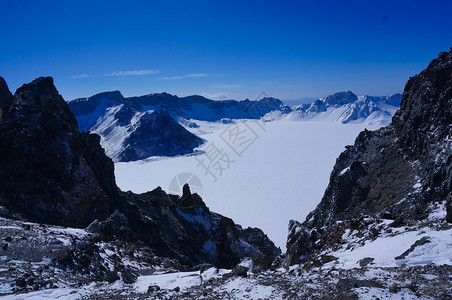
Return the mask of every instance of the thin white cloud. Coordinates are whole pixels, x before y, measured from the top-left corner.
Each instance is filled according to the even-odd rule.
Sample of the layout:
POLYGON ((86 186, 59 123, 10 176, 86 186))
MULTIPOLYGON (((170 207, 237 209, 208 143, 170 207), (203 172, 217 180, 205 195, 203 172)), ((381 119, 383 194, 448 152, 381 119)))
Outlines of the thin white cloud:
POLYGON ((70 77, 72 79, 79 79, 95 77, 102 77, 102 76, 106 77, 127 76, 138 76, 149 75, 159 73, 159 71, 157 70, 131 70, 129 71, 120 71, 109 73, 102 75, 96 75, 84 73, 80 74, 77 74, 70 77))
POLYGON ((114 72, 107 74, 104 75, 106 76, 138 76, 149 75, 159 73, 159 71, 155 70, 133 70, 131 71, 122 71, 114 72))
POLYGON ((195 73, 193 74, 187 74, 186 77, 206 77, 209 75, 205 73, 195 73))
POLYGON ((94 77, 94 76, 89 74, 83 73, 84 74, 79 74, 71 76, 70 78, 73 79, 80 79, 94 77))
POLYGON ((216 85, 212 86, 212 88, 216 88, 220 89, 225 88, 237 88, 245 86, 241 84, 230 84, 228 85, 216 85))
POLYGON ((201 96, 202 96, 209 99, 218 100, 225 100, 229 99, 229 97, 227 93, 222 92, 218 92, 216 93, 202 93, 201 96))
POLYGON ((193 74, 188 74, 181 76, 162 77, 157 79, 166 80, 175 80, 189 78, 197 78, 206 77, 210 75, 206 73, 191 73, 193 74))
POLYGON ((166 80, 174 80, 186 78, 185 76, 175 76, 171 77, 163 77, 157 79, 166 80))

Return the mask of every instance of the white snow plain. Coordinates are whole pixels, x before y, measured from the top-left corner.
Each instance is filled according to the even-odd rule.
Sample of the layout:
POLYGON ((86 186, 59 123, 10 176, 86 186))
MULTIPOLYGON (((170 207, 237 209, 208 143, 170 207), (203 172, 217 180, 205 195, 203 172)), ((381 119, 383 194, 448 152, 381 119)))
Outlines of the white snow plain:
MULTIPOLYGON (((376 130, 380 125, 356 124, 341 124, 335 123, 276 121, 270 122, 234 120, 232 124, 215 123, 190 120, 197 123, 200 128, 186 128, 208 141, 198 149, 198 154, 170 157, 153 157, 140 161, 114 164, 117 183, 122 190, 140 193, 148 191, 160 186, 168 192, 175 193, 180 192, 184 176, 176 176, 183 173, 194 174, 199 180, 197 186, 191 190, 200 194, 208 207, 213 211, 233 219, 237 223, 245 227, 260 227, 278 247, 285 251, 288 223, 290 219, 303 221, 309 212, 313 210, 320 201, 327 186, 334 163, 339 154, 345 150, 344 146, 352 144, 360 131, 365 129, 376 130), (210 168, 217 180, 200 165, 198 161, 203 159, 206 166, 209 161, 203 151, 213 155, 212 149, 217 149, 222 151, 210 168), (228 134, 241 131, 242 138, 228 134), (220 165, 225 170, 218 171, 220 165), (174 182, 179 182, 175 190, 174 182), (171 186, 170 182, 177 177, 171 186)), ((194 182, 192 177, 189 182, 194 182)))

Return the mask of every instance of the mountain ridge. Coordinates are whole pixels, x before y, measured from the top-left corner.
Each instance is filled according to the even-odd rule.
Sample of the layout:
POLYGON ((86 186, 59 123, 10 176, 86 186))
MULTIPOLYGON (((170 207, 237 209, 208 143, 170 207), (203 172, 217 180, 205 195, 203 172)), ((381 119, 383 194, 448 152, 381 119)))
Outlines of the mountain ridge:
POLYGON ((387 227, 378 225, 384 219, 392 220, 389 228, 396 228, 404 226, 432 226, 428 221, 436 206, 444 207, 445 214, 444 221, 451 222, 452 166, 451 128, 452 120, 452 51, 440 53, 438 58, 433 60, 425 70, 408 80, 403 95, 401 107, 394 116, 391 124, 376 131, 365 130, 358 135, 354 145, 350 146, 339 156, 331 174, 329 184, 321 201, 315 210, 310 213, 304 222, 290 221, 287 248, 286 264, 290 265, 315 260, 318 254, 341 243, 346 230, 360 229, 364 240, 378 238, 387 227))
POLYGON ((210 100, 202 96, 189 96, 180 98, 167 93, 160 93, 150 94, 138 97, 123 97, 119 91, 101 93, 87 98, 80 98, 68 102, 78 121, 81 131, 89 131, 101 135, 101 142, 108 154, 115 162, 122 161, 140 160, 155 155, 159 156, 164 155, 170 156, 192 152, 204 142, 187 131, 183 127, 197 127, 196 121, 221 122, 228 122, 232 119, 262 119, 266 121, 280 120, 323 121, 344 123, 363 122, 369 121, 369 124, 388 122, 396 108, 393 104, 397 104, 399 95, 383 97, 357 96, 351 92, 341 92, 317 100, 308 105, 289 107, 277 98, 265 97, 257 101, 244 100, 240 101, 232 100, 224 100, 220 101, 210 100), (170 138, 160 137, 156 132, 142 135, 138 141, 136 132, 146 132, 139 120, 142 116, 146 116, 146 112, 156 113, 160 117, 164 111, 174 119, 164 118, 167 124, 158 130, 169 133, 170 138), (144 143, 146 147, 139 146, 144 143), (174 124, 178 122, 181 126, 174 124), (154 141, 159 138, 159 142, 154 141))

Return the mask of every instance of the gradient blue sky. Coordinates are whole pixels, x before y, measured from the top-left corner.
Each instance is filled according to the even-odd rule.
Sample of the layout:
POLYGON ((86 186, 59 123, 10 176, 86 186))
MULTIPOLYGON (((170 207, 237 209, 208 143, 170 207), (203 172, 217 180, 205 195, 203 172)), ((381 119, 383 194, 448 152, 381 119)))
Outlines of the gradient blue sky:
POLYGON ((448 50, 452 45, 452 1, 385 1, 197 1, 152 1, 16 0, 0 0, 0 25, 2 44, 0 48, 0 75, 4 77, 13 92, 22 84, 40 76, 53 76, 57 87, 66 100, 82 97, 109 90, 120 90, 126 97, 164 91, 179 95, 201 94, 215 98, 254 99, 263 91, 272 96, 284 99, 322 96, 342 90, 351 90, 358 94, 383 95, 401 92, 407 79, 419 72, 441 51, 448 50))

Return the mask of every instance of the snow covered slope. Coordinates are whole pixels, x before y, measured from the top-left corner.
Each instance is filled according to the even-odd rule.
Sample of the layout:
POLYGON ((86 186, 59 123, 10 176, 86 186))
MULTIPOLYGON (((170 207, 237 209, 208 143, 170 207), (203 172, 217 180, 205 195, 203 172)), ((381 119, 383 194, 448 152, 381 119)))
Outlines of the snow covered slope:
POLYGON ((390 96, 383 97, 361 96, 357 96, 350 91, 345 92, 340 92, 317 100, 311 103, 292 107, 290 113, 284 113, 277 111, 271 112, 264 117, 267 120, 283 119, 290 120, 306 120, 322 122, 353 123, 363 123, 379 125, 385 125, 389 124, 393 115, 400 105, 401 98, 402 94, 397 94, 390 96))
POLYGON ((151 110, 141 111, 135 109, 126 103, 119 104, 108 99, 98 103, 94 110, 86 114, 78 116, 79 127, 81 131, 86 130, 101 136, 101 144, 104 148, 107 155, 115 161, 128 161, 146 158, 155 155, 173 155, 192 152, 194 148, 202 144, 203 140, 192 134, 179 124, 165 111, 155 111, 151 110))

